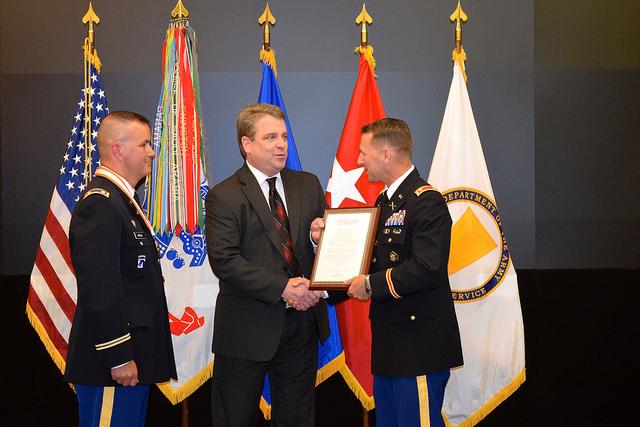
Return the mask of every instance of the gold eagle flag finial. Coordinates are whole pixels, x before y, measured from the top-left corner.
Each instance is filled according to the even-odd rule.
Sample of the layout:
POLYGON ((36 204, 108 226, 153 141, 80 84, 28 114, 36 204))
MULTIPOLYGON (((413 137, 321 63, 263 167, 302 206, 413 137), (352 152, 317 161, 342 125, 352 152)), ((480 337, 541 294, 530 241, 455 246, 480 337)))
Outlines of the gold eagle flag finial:
POLYGON ((92 65, 99 74, 101 70, 101 63, 95 48, 94 25, 100 24, 100 19, 93 9, 91 1, 89 7, 82 19, 83 24, 88 25, 88 34, 84 41, 83 48, 84 60, 84 85, 83 89, 84 103, 84 117, 85 123, 84 146, 86 155, 83 167, 84 183, 87 186, 93 175, 91 156, 87 154, 91 152, 92 140, 92 125, 93 125, 91 104, 91 94, 93 93, 91 84, 93 77, 92 65))
POLYGON ((83 24, 88 24, 88 38, 90 45, 92 51, 94 47, 94 24, 99 24, 100 19, 94 11, 91 2, 89 2, 89 6, 88 10, 82 19, 83 24))
POLYGON ((355 21, 356 25, 361 25, 361 47, 366 47, 368 44, 368 36, 367 25, 372 25, 373 21, 372 17, 367 12, 365 3, 363 3, 362 9, 359 15, 357 16, 355 21))
POLYGON ((354 50, 355 53, 359 53, 363 55, 366 59, 371 67, 375 77, 377 77, 375 74, 376 63, 373 54, 373 47, 368 42, 368 33, 367 26, 372 24, 373 20, 366 9, 365 3, 363 3, 362 9, 358 16, 356 17, 355 21, 356 25, 361 25, 361 35, 360 46, 357 46, 354 50))
POLYGON ((258 19, 258 23, 260 26, 264 26, 263 33, 263 50, 270 50, 270 25, 272 26, 276 24, 276 19, 270 10, 268 1, 263 12, 258 19))
POLYGON ((270 10, 268 2, 267 2, 264 10, 257 21, 260 26, 263 26, 263 45, 260 54, 260 61, 270 65, 273 70, 275 76, 277 77, 277 71, 275 50, 271 48, 271 43, 270 36, 271 32, 270 27, 276 24, 276 19, 270 10))
POLYGON ((189 14, 188 10, 183 6, 182 0, 178 0, 178 1, 171 13, 171 17, 176 20, 188 18, 189 14))
POLYGON ((461 23, 465 23, 468 21, 468 17, 461 7, 460 0, 458 0, 457 6, 456 8, 450 17, 450 21, 456 22, 455 37, 455 47, 452 53, 452 60, 458 63, 463 74, 466 83, 467 77, 464 63, 466 60, 466 53, 464 50, 462 43, 462 34, 461 23))

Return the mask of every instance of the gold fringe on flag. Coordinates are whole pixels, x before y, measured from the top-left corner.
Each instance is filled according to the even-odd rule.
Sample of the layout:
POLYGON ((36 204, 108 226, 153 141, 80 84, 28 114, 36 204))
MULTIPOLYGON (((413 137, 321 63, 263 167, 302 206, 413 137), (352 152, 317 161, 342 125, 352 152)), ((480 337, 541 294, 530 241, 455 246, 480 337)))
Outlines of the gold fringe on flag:
POLYGON ((354 49, 354 53, 359 53, 364 55, 367 61, 375 73, 376 63, 375 59, 373 55, 373 50, 374 52, 373 46, 369 45, 365 46, 358 46, 354 49))
POLYGON ((339 371, 347 384, 356 397, 361 403, 364 408, 368 411, 370 411, 375 408, 374 398, 370 396, 366 392, 355 377, 346 364, 344 366, 340 367, 339 371))
POLYGON ((446 427, 473 427, 481 421, 499 405, 518 389, 526 380, 526 369, 523 369, 512 381, 512 382, 486 402, 478 411, 461 423, 457 425, 450 423, 445 417, 444 419, 446 427))
POLYGON ((274 73, 274 74, 277 78, 276 56, 275 50, 271 48, 267 49, 269 50, 262 49, 260 52, 260 61, 268 65, 273 69, 274 73))
POLYGON ((465 82, 466 84, 467 80, 467 76, 464 63, 467 59, 466 54, 463 47, 460 47, 460 51, 456 50, 455 48, 452 52, 452 59, 453 61, 458 63, 462 72, 465 82))
POLYGON ((345 360, 344 351, 335 358, 330 362, 321 367, 317 372, 316 381, 316 387, 323 382, 335 373, 339 371, 345 364, 345 360))
POLYGON ((91 48, 89 38, 85 38, 84 47, 84 54, 86 61, 90 62, 96 69, 100 74, 102 65, 95 48, 91 48))
POLYGON ((37 315, 33 311, 27 303, 26 312, 29 321, 36 332, 44 344, 45 348, 60 371, 60 372, 64 373, 66 364, 64 359, 57 350, 55 346, 50 339, 46 330, 37 315))
POLYGON ((212 361, 177 390, 173 389, 168 382, 156 384, 159 389, 170 402, 174 405, 179 403, 188 397, 194 392, 212 376, 214 361, 212 361))
MULTIPOLYGON (((345 368, 345 360, 344 351, 333 360, 325 365, 317 371, 316 382, 316 387, 335 373, 345 368)), ((264 398, 265 397, 261 396, 259 407, 266 421, 271 419, 271 407, 264 398)), ((366 405, 363 401, 363 404, 366 408, 366 405)), ((365 396, 367 395, 362 391, 365 396)))

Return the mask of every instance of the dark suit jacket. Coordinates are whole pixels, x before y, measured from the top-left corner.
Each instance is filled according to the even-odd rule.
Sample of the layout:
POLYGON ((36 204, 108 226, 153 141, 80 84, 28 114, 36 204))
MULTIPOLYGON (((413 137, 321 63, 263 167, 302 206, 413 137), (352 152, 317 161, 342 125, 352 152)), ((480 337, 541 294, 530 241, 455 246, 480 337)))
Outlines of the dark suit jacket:
POLYGON ((381 203, 382 194, 376 203, 381 206, 381 212, 372 262, 370 268, 370 280, 372 291, 370 310, 372 334, 372 370, 374 374, 385 376, 416 376, 440 371, 461 365, 463 361, 459 332, 449 284, 447 267, 450 247, 451 219, 446 205, 440 193, 434 190, 419 189, 427 184, 415 170, 403 181, 388 203, 381 203))
MULTIPOLYGON (((282 335, 285 312, 285 304, 281 297, 289 279, 281 249, 281 240, 276 230, 270 209, 254 175, 245 163, 238 171, 209 191, 206 200, 206 231, 208 255, 213 271, 220 280, 220 291, 217 299, 214 325, 213 352, 225 356, 265 362, 274 356, 282 335)), ((301 271, 306 277, 310 277, 314 258, 314 253, 309 234, 310 224, 316 217, 322 217, 325 207, 324 193, 316 176, 309 173, 285 169, 281 171, 294 249, 301 271)), ((305 318, 311 332, 316 330, 315 312, 324 313, 321 322, 326 323, 326 306, 321 302, 313 309, 295 314, 305 318)))
POLYGON ((64 379, 72 383, 90 385, 116 385, 111 376, 110 369, 131 360, 136 362, 140 384, 151 384, 177 378, 169 325, 163 280, 154 239, 125 194, 104 177, 94 177, 72 215, 69 234, 72 260, 78 284, 77 306, 71 330, 64 379), (106 192, 91 193, 92 189, 101 189, 106 192))

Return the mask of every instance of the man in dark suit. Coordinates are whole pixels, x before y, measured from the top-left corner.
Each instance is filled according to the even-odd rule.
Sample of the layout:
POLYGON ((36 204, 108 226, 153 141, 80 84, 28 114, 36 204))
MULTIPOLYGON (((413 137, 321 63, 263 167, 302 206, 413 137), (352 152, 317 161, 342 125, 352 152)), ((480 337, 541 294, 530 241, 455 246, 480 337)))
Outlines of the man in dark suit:
POLYGON ((317 340, 328 335, 325 301, 318 304, 318 295, 309 289, 309 280, 314 258, 314 248, 310 236, 310 224, 316 218, 322 216, 325 208, 324 194, 316 175, 285 169, 287 154, 287 132, 283 112, 277 107, 265 104, 252 104, 242 110, 237 117, 237 137, 241 153, 246 161, 233 175, 209 191, 206 200, 206 223, 208 255, 213 270, 220 280, 220 290, 216 304, 213 345, 215 357, 212 385, 212 413, 215 426, 256 426, 260 396, 266 372, 269 376, 272 401, 271 421, 273 425, 313 426, 315 402, 314 392, 317 364, 317 340))
POLYGON ((150 144, 150 133, 147 118, 131 112, 112 112, 103 120, 97 136, 101 164, 76 207, 71 219, 69 235, 72 261, 77 280, 78 298, 70 336, 64 379, 74 384, 78 399, 80 426, 144 426, 150 384, 177 379, 161 270, 151 227, 138 203, 134 188, 150 171, 154 152, 150 144))
POLYGON ((462 365, 463 361, 459 332, 449 284, 447 268, 450 245, 451 219, 446 205, 440 193, 421 179, 411 162, 412 140, 409 129, 404 121, 388 118, 363 126, 358 163, 366 169, 370 181, 382 181, 386 187, 375 203, 382 208, 369 275, 356 276, 350 281, 349 295, 364 300, 371 298, 370 313, 372 336, 372 371, 374 375, 374 397, 376 404, 376 425, 381 426, 421 426, 428 419, 431 426, 444 426, 441 410, 450 368, 462 365))

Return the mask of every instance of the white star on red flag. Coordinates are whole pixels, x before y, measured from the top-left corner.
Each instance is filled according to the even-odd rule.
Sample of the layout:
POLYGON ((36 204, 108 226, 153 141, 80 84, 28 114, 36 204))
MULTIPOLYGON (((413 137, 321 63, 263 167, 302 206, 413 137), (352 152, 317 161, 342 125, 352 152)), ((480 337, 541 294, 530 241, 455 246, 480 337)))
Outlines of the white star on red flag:
POLYGON ((347 198, 363 203, 367 203, 366 202, 359 190, 356 187, 356 183, 364 172, 364 168, 361 167, 347 171, 344 170, 337 159, 334 159, 331 177, 329 180, 326 191, 331 194, 331 207, 335 208, 339 207, 346 197, 347 198))

